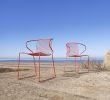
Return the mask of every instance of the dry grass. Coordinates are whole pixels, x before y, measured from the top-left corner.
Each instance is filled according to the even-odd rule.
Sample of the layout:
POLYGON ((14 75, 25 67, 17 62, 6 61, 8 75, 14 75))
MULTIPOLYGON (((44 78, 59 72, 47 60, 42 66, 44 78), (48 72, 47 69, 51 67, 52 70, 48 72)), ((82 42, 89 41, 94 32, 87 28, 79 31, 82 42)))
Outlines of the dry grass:
MULTIPOLYGON (((104 64, 100 64, 97 60, 94 60, 89 62, 89 66, 91 70, 102 71, 106 70, 103 65, 104 64)), ((86 62, 84 64, 83 62, 81 66, 83 67, 81 68, 88 68, 87 65, 88 67, 88 63, 86 62)))

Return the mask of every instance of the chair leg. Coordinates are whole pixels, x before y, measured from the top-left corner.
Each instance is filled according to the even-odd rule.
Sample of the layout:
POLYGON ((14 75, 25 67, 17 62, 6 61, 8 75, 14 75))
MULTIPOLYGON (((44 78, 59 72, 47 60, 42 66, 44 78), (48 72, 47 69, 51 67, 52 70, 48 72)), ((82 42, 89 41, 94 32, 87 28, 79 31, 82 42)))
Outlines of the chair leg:
POLYGON ((74 57, 75 59, 74 58, 75 62, 74 60, 75 64, 75 71, 77 72, 76 64, 77 66, 76 61, 76 57, 74 57))
POLYGON ((54 73, 54 77, 56 77, 55 67, 54 62, 53 55, 52 53, 52 57, 53 67, 54 73))
POLYGON ((35 76, 37 76, 37 72, 36 67, 35 57, 33 55, 34 62, 35 74, 35 76))
POLYGON ((75 56, 75 70, 78 74, 79 72, 79 65, 75 56))
POLYGON ((81 57, 79 57, 80 61, 79 59, 80 62, 76 63, 78 64, 78 71, 76 72, 80 73, 79 72, 80 67, 81 57))
POLYGON ((39 76, 38 74, 39 81, 40 83, 40 54, 39 56, 39 65, 38 70, 39 76))
POLYGON ((90 61, 89 56, 90 55, 83 55, 87 57, 89 57, 87 59, 88 71, 89 73, 90 69, 90 63, 89 59, 90 61))
POLYGON ((67 60, 67 56, 66 59, 66 61, 64 67, 64 73, 66 70, 67 60))
POLYGON ((82 64, 82 57, 80 55, 80 69, 82 66, 81 67, 82 64))
POLYGON ((89 61, 90 63, 89 59, 89 55, 88 57, 88 73, 90 70, 90 66, 89 61))
POLYGON ((19 81, 19 72, 20 60, 20 54, 19 52, 19 56, 18 67, 17 71, 18 73, 17 78, 19 81))

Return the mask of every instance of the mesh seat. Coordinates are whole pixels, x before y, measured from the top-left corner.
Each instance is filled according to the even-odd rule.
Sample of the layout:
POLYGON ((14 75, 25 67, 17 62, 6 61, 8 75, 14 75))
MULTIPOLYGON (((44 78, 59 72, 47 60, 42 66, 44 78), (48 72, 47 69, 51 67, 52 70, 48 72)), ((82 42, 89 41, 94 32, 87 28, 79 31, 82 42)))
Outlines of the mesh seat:
MULTIPOLYGON (((67 51, 66 56, 66 58, 70 57, 74 57, 75 59, 75 70, 76 68, 78 71, 79 73, 79 67, 78 65, 78 70, 76 67, 77 64, 76 59, 77 58, 79 57, 81 61, 81 57, 86 56, 88 58, 87 62, 88 60, 88 71, 89 73, 89 56, 83 53, 86 51, 86 45, 85 45, 81 43, 70 42, 66 44, 67 51)), ((64 66, 64 70, 65 72, 65 68, 64 66)))
POLYGON ((37 56, 50 56, 52 54, 41 53, 43 52, 36 52, 38 53, 34 52, 36 53, 32 52, 34 53, 28 53, 28 55, 37 56))
POLYGON ((26 54, 32 56, 34 60, 35 73, 37 77, 37 70, 38 68, 38 73, 39 83, 40 81, 40 56, 52 56, 53 67, 54 77, 56 76, 55 71, 55 69, 53 57, 52 42, 53 39, 39 39, 37 40, 31 40, 26 42, 26 48, 31 52, 20 52, 19 55, 18 72, 18 79, 20 79, 19 70, 20 64, 21 54, 26 54), (37 69, 36 68, 35 56, 38 56, 39 58, 39 65, 37 69), (32 45, 33 44, 35 45, 32 45), (32 49, 33 48, 35 49, 32 49))

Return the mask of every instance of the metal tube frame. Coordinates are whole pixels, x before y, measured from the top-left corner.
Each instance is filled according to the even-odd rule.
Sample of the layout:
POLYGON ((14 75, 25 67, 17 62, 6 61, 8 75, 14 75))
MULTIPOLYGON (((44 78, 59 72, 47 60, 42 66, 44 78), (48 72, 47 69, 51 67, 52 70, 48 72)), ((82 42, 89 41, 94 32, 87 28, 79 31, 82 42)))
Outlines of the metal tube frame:
MULTIPOLYGON (((20 52, 22 53, 19 53, 19 58, 17 72, 18 70, 18 74, 17 77, 19 81, 20 78, 20 72, 19 71, 21 59, 21 54, 28 54, 24 52, 20 52)), ((37 76, 37 71, 36 66, 35 57, 33 55, 33 61, 34 59, 33 63, 34 61, 34 67, 35 69, 34 68, 35 72, 35 76, 37 76)))
MULTIPOLYGON (((87 56, 88 58, 88 73, 90 69, 89 59, 89 55, 82 55, 86 50, 86 45, 85 45, 81 43, 77 43, 73 42, 73 43, 78 44, 84 46, 84 50, 78 55, 76 55, 74 56, 74 55, 70 57, 73 57, 74 57, 75 60, 74 59, 75 66, 75 70, 76 72, 77 61, 76 63, 76 58, 78 58, 79 56, 81 62, 81 58, 84 56, 87 56)), ((68 44, 67 42, 66 46, 70 51, 70 47, 68 46, 69 42, 68 44)), ((67 61, 67 57, 69 57, 68 55, 67 55, 69 51, 67 49, 66 59, 67 61)), ((78 67, 78 74, 79 72, 79 65, 78 67)), ((64 67, 64 73, 65 71, 65 65, 64 67)))
MULTIPOLYGON (((78 63, 78 72, 77 69, 77 63, 76 58, 80 58, 80 60, 81 62, 81 58, 84 56, 88 57, 87 58, 88 66, 88 73, 90 70, 90 66, 89 62, 90 62, 89 60, 89 56, 87 55, 80 55, 82 56, 74 57, 74 60, 75 70, 78 74, 79 73, 79 69, 80 67, 78 63)), ((66 70, 65 65, 64 67, 64 73, 66 70)), ((67 58, 66 56, 66 60, 67 62, 67 58)))
MULTIPOLYGON (((50 39, 49 46, 52 52, 51 56, 52 55, 53 70, 54 72, 54 77, 56 77, 55 66, 53 56, 53 50, 51 46, 51 42, 52 43, 51 41, 54 39, 50 39)), ((21 54, 25 54, 29 55, 29 53, 21 52, 19 54, 18 69, 18 76, 17 74, 18 79, 20 79, 20 75, 19 70, 21 58, 21 54)), ((31 42, 35 41, 33 42, 37 41, 42 40, 41 39, 37 40, 31 40, 26 42, 26 48, 32 53, 34 52, 28 47, 28 43, 31 42)), ((38 72, 38 78, 39 82, 41 82, 40 77, 40 52, 39 54, 39 59, 38 72)), ((37 76, 37 71, 35 58, 33 55, 34 62, 35 72, 35 76, 37 76)), ((32 55, 31 54, 31 56, 32 56, 32 55)))

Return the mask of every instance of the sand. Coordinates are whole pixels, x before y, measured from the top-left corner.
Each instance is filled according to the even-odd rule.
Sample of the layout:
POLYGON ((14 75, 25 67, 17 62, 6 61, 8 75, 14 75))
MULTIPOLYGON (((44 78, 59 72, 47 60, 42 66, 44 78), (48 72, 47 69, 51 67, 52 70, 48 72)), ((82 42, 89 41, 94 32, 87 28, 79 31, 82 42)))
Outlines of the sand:
MULTIPOLYGON (((110 71, 99 71, 91 70, 88 74, 87 69, 80 69, 80 73, 79 74, 75 73, 73 64, 67 64, 66 72, 64 74, 63 68, 65 64, 63 63, 55 63, 56 68, 56 72, 57 76, 56 78, 44 81, 41 83, 38 82, 38 77, 29 77, 26 76, 31 76, 35 74, 34 71, 33 63, 22 63, 22 67, 20 67, 24 69, 28 69, 30 70, 26 70, 20 71, 20 76, 22 77, 28 77, 17 81, 17 71, 16 73, 17 63, 15 62, 0 62, 0 68, 9 68, 12 70, 2 70, 5 72, 0 72, 0 100, 110 100, 110 71)), ((51 75, 53 75, 53 71, 50 63, 42 63, 41 74, 41 80, 51 78, 51 75)))

